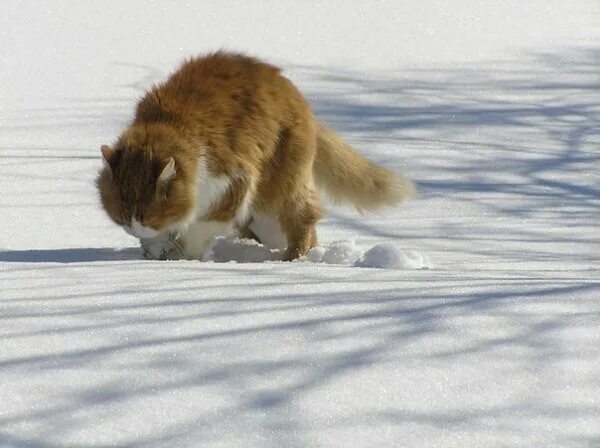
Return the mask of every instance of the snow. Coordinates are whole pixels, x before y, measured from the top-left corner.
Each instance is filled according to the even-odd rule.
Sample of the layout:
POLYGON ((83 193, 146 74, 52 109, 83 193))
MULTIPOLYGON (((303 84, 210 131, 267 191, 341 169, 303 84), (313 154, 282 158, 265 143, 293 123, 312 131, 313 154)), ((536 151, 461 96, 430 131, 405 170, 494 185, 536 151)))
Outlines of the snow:
POLYGON ((355 243, 352 241, 343 240, 339 241, 335 241, 326 247, 319 246, 312 249, 309 252, 306 257, 309 261, 319 263, 321 262, 331 264, 351 264, 358 260, 361 255, 359 250, 355 247, 355 243))
POLYGON ((354 241, 345 240, 331 242, 327 247, 319 246, 311 249, 303 261, 307 261, 315 263, 320 263, 344 265, 352 265, 357 267, 374 268, 399 269, 429 269, 433 266, 428 256, 417 251, 411 250, 407 251, 403 251, 397 243, 383 243, 377 244, 363 252, 357 248, 354 241))
POLYGON ((374 246, 366 251, 355 263, 356 266, 363 267, 407 269, 427 269, 431 268, 431 262, 427 256, 415 251, 411 251, 405 252, 392 243, 382 243, 374 246))
POLYGON ((282 259, 283 255, 283 251, 275 249, 271 249, 253 240, 242 239, 234 237, 220 237, 215 240, 210 251, 205 255, 205 261, 225 262, 260 263, 270 261, 278 261, 282 259))
MULTIPOLYGON (((356 245, 354 241, 348 240, 340 240, 332 242, 325 246, 320 245, 311 249, 306 256, 293 261, 297 263, 319 263, 370 268, 403 269, 431 269, 432 265, 431 261, 427 255, 414 250, 404 251, 396 243, 385 243, 377 244, 363 252, 356 245)), ((283 250, 270 248, 253 240, 230 236, 216 238, 212 246, 203 258, 203 262, 232 263, 256 263, 281 262, 284 252, 283 250)))
POLYGON ((505 447, 509 446, 588 447, 600 445, 600 93, 600 5, 595 1, 522 1, 388 2, 331 1, 327 2, 140 2, 5 1, 0 19, 0 192, 0 446, 357 447, 505 447), (279 253, 243 239, 220 238, 205 261, 144 261, 134 239, 110 222, 100 208, 93 181, 101 166, 100 145, 112 142, 127 123, 143 90, 169 73, 185 56, 222 47, 246 51, 278 63, 309 99, 319 117, 369 157, 415 180, 419 195, 402 206, 366 216, 332 206, 319 226, 319 246, 302 262, 277 262, 279 253))

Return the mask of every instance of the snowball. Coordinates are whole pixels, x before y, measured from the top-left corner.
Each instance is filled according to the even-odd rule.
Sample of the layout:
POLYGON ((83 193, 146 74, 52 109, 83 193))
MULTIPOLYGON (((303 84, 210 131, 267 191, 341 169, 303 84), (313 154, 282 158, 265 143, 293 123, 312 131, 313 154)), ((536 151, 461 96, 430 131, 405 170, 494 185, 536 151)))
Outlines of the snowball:
POLYGON ((307 260, 314 263, 318 263, 322 262, 326 249, 325 248, 321 246, 317 246, 310 249, 306 256, 307 260))
POLYGON ((365 252, 361 258, 355 264, 355 266, 366 267, 400 269, 427 269, 431 268, 431 262, 427 257, 415 251, 409 251, 405 252, 399 249, 396 245, 389 243, 383 243, 374 246, 365 252))
POLYGON ((329 264, 352 264, 360 258, 361 252, 355 247, 355 243, 352 241, 340 240, 342 241, 336 241, 327 246, 322 257, 321 262, 329 264))

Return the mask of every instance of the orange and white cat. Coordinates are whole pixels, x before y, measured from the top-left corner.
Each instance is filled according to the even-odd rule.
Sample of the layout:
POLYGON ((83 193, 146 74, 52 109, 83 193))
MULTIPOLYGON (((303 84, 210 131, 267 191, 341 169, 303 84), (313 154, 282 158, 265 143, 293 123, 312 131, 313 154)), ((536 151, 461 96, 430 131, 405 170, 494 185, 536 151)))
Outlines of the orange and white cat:
POLYGON ((410 181, 366 160, 334 133, 316 120, 307 102, 291 82, 276 67, 243 55, 218 52, 187 61, 163 83, 152 87, 140 101, 133 121, 112 147, 102 146, 104 165, 97 180, 102 205, 111 219, 140 240, 146 256, 155 259, 200 258, 210 246, 214 238, 236 230, 244 236, 253 237, 270 246, 286 249, 284 259, 291 260, 304 255, 317 244, 315 225, 322 215, 318 191, 322 189, 336 201, 351 203, 362 212, 397 203, 410 197, 414 190, 410 181))

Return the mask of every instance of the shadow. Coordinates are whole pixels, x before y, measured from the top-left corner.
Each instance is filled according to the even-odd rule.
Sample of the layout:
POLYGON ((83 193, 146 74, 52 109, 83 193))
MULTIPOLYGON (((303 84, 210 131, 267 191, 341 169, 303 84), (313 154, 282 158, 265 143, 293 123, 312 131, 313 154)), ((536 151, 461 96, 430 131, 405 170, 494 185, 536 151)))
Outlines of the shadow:
POLYGON ((595 232, 600 214, 600 172, 594 168, 600 164, 600 82, 597 75, 600 65, 600 51, 596 46, 567 48, 563 52, 526 54, 514 59, 431 71, 415 70, 369 73, 344 69, 336 70, 302 66, 295 68, 302 75, 311 104, 319 117, 345 137, 366 156, 412 178, 418 186, 417 198, 395 213, 395 227, 370 216, 358 218, 335 209, 330 214, 333 227, 341 224, 351 232, 373 238, 401 238, 428 250, 451 250, 469 254, 492 241, 504 253, 511 253, 523 260, 535 257, 547 260, 566 258, 555 243, 568 244, 569 239, 578 245, 570 250, 582 253, 582 260, 589 264, 600 263, 600 255, 588 249, 600 243, 595 232), (441 208, 445 213, 422 215, 421 220, 411 219, 411 214, 432 207, 441 208), (535 226, 519 226, 524 221, 541 223, 535 226), (469 216, 470 209, 489 217, 469 216), (535 240, 538 246, 517 244, 535 240))
POLYGON ((141 260, 141 252, 139 248, 118 249, 104 248, 74 248, 72 249, 23 250, 18 250, 0 251, 0 262, 42 263, 76 263, 102 261, 141 260))
MULTIPOLYGON (((501 270, 472 262, 464 273, 454 266, 430 271, 385 271, 322 265, 308 269, 296 263, 123 263, 116 269, 93 265, 34 267, 25 272, 14 269, 3 271, 0 372, 7 395, 18 391, 0 417, 0 442, 12 446, 65 446, 59 442, 119 429, 105 445, 128 447, 211 445, 247 446, 249 437, 262 446, 318 446, 315 434, 337 441, 343 436, 367 436, 371 446, 391 446, 407 433, 416 441, 435 436, 442 445, 472 441, 524 441, 521 445, 592 444, 598 440, 598 358, 598 270, 576 271, 574 263, 549 269, 501 270), (85 290, 73 286, 86 281, 85 290)), ((598 173, 592 170, 600 161, 599 50, 584 48, 557 54, 536 54, 525 64, 496 62, 472 68, 373 74, 313 67, 295 67, 309 75, 308 94, 317 113, 370 157, 414 177, 422 190, 417 207, 454 206, 476 205, 476 217, 450 208, 413 219, 348 219, 342 214, 332 214, 332 224, 375 238, 413 237, 431 249, 448 250, 462 260, 490 256, 490 243, 499 256, 525 263, 574 257, 597 267, 598 253, 559 252, 557 245, 597 247, 597 224, 600 211, 598 173), (433 221, 431 235, 423 231, 425 219, 433 221)), ((79 249, 0 251, 0 262, 68 263, 141 259, 138 249, 83 248, 79 249)), ((263 261, 271 255, 263 251, 238 255, 263 261)))
MULTIPOLYGON (((542 199, 532 211, 559 201, 576 202, 598 200, 600 191, 594 182, 581 177, 573 180, 557 179, 559 173, 578 172, 584 164, 590 166, 600 161, 600 154, 597 150, 600 132, 596 124, 600 116, 597 98, 600 87, 596 74, 600 52, 596 48, 572 50, 564 55, 537 54, 532 56, 538 63, 524 67, 508 62, 490 62, 495 68, 494 73, 478 68, 455 70, 440 70, 434 77, 416 73, 403 73, 408 79, 399 80, 393 75, 370 79, 363 74, 349 72, 342 76, 313 68, 304 68, 317 79, 335 81, 344 94, 322 92, 317 89, 310 93, 311 103, 321 118, 343 133, 359 136, 365 147, 381 138, 394 141, 399 145, 429 143, 418 162, 428 164, 426 155, 440 166, 433 177, 441 180, 423 179, 419 183, 429 195, 475 192, 479 193, 506 192, 542 199), (497 180, 498 175, 508 171, 520 178, 509 182, 497 180), (463 179, 456 183, 455 173, 462 173, 463 179), (447 154, 433 152, 444 146, 447 154), (560 82, 552 82, 549 78, 566 78, 560 82), (501 132, 505 138, 499 141, 497 132, 501 132), (422 138, 412 137, 418 130, 422 138), (456 158, 457 149, 465 153, 456 158), (506 72, 498 68, 507 65, 506 72), (449 163, 439 164, 447 158, 449 163), (528 144, 533 139, 536 145, 528 144)), ((597 211, 600 204, 594 202, 589 204, 597 211)))
MULTIPOLYGON (((0 441, 47 447, 54 446, 42 436, 49 430, 69 433, 82 426, 97 425, 96 417, 124 407, 153 402, 144 412, 148 418, 174 404, 199 402, 182 416, 161 419, 157 429, 137 429, 133 441, 112 446, 151 446, 178 445, 187 439, 203 440, 215 431, 238 443, 247 436, 234 428, 250 428, 268 446, 307 446, 310 431, 345 431, 362 425, 364 430, 410 428, 414 424, 458 434, 465 428, 487 436, 530 431, 542 417, 550 429, 594 414, 590 406, 554 404, 551 398, 555 386, 553 360, 579 364, 590 355, 582 349, 592 339, 586 330, 595 326, 595 312, 583 302, 568 309, 543 311, 543 307, 581 294, 598 295, 600 283, 511 279, 511 290, 499 291, 495 281, 459 279, 441 281, 434 273, 423 273, 431 283, 416 296, 414 284, 382 272, 376 284, 373 271, 357 269, 351 279, 335 267, 299 272, 288 265, 231 268, 223 264, 203 265, 211 275, 183 277, 172 270, 169 275, 172 284, 159 291, 148 273, 127 273, 131 282, 128 288, 98 283, 93 293, 70 304, 59 286, 46 279, 46 292, 24 307, 16 302, 0 313, 5 330, 1 340, 20 345, 39 337, 60 341, 49 353, 15 353, 0 360, 0 373, 9 379, 26 370, 28 381, 67 374, 71 381, 54 384, 52 391, 62 399, 0 416, 3 428, 26 423, 31 430, 28 437, 0 433, 0 441), (489 379, 508 371, 525 381, 532 375, 539 390, 526 390, 533 401, 513 399, 470 408, 464 404, 478 401, 477 389, 485 390, 483 398, 488 400, 489 379), (361 405, 360 390, 364 387, 383 404, 372 410, 361 405), (327 419, 301 424, 307 411, 319 412, 322 407, 332 414, 327 419), (34 332, 4 324, 29 318, 38 323, 34 332), (428 378, 425 372, 442 368, 453 371, 445 380, 428 378), (347 291, 323 293, 325 284, 339 282, 343 277, 347 291), (340 386, 344 413, 327 399, 340 386), (369 372, 385 373, 381 387, 371 382, 369 372), (577 330, 581 338, 577 345, 566 342, 564 336, 577 330), (409 388, 420 396, 418 405, 403 391, 409 388), (242 289, 242 281, 252 275, 253 287, 242 289), (218 391, 229 398, 211 401, 218 391), (212 326, 219 321, 227 323, 221 328, 212 326), (449 395, 456 403, 446 402, 449 395)), ((582 377, 570 382, 570 394, 596 387, 582 377)), ((79 275, 96 275, 90 265, 79 275)))

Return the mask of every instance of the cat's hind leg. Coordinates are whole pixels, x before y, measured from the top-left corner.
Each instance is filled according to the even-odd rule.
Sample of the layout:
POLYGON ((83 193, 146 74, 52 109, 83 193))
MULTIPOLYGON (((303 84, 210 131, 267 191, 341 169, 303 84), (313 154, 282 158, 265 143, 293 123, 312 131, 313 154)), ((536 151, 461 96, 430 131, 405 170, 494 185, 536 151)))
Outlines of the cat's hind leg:
POLYGON ((290 200, 287 206, 280 210, 279 215, 280 222, 287 239, 287 249, 284 256, 284 261, 290 261, 299 257, 306 255, 309 249, 317 245, 316 224, 322 215, 318 200, 314 192, 310 189, 305 187, 292 198, 290 200))
POLYGON ((317 245, 316 229, 315 225, 322 216, 321 208, 318 195, 315 190, 312 172, 314 159, 316 152, 316 133, 313 122, 303 121, 295 128, 290 130, 285 141, 285 147, 281 148, 282 156, 285 160, 283 168, 279 173, 280 187, 282 191, 278 201, 277 213, 280 224, 287 240, 287 249, 283 259, 287 261, 306 255, 309 249, 317 245))

